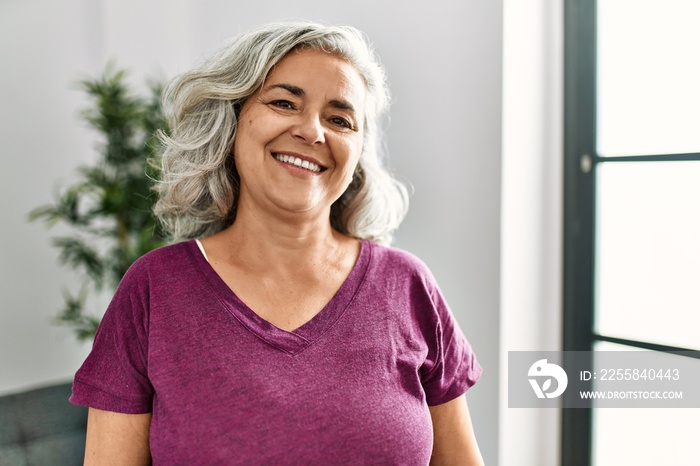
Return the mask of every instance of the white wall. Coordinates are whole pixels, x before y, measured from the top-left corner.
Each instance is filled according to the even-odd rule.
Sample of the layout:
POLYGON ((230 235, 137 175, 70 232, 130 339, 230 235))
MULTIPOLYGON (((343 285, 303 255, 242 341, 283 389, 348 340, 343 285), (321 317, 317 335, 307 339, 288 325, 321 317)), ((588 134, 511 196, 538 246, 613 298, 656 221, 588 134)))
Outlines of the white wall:
POLYGON ((50 325, 50 319, 62 303, 61 288, 74 286, 78 279, 56 265, 56 252, 48 245, 54 232, 26 221, 26 212, 50 200, 58 181, 66 184, 77 165, 94 159, 94 138, 77 122, 76 113, 86 101, 70 84, 88 75, 99 75, 108 59, 132 68, 136 83, 144 76, 170 76, 191 66, 202 56, 218 48, 225 38, 264 22, 293 17, 356 25, 371 37, 388 70, 395 99, 388 142, 396 172, 415 186, 411 211, 398 237, 398 245, 421 256, 430 266, 484 366, 484 376, 468 396, 478 438, 488 465, 498 463, 500 246, 502 2, 489 0, 438 0, 434 2, 361 0, 340 4, 313 0, 250 2, 195 1, 79 0, 57 3, 46 0, 6 0, 0 3, 0 156, 0 192, 4 215, 0 255, 0 394, 71 378, 90 346, 77 344, 68 330, 50 325))
POLYGON ((86 354, 86 348, 78 345, 68 330, 50 325, 50 320, 62 302, 61 287, 75 284, 75 278, 67 276, 56 264, 56 253, 49 247, 49 236, 42 226, 28 224, 25 217, 31 209, 48 201, 58 180, 65 180, 78 164, 90 160, 92 138, 76 121, 77 110, 84 102, 81 96, 70 87, 88 71, 96 70, 94 42, 87 39, 96 28, 91 23, 89 1, 60 4, 46 0, 28 2, 18 1, 0 2, 0 61, 2 68, 0 75, 0 197, 3 215, 0 245, 0 389, 5 392, 51 381, 66 379, 86 354))
POLYGON ((553 466, 559 464, 560 426, 560 412, 553 409, 511 409, 507 407, 507 351, 561 350, 562 199, 563 151, 562 135, 563 87, 563 0, 504 0, 504 29, 502 194, 501 305, 500 357, 501 363, 499 442, 500 464, 504 466, 553 466))

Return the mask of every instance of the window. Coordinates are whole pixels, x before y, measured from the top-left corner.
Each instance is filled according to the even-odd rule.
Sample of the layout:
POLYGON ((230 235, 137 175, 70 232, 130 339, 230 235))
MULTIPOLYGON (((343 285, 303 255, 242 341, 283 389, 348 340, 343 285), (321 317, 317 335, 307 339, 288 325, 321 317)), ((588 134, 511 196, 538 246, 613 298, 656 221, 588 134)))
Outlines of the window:
MULTIPOLYGON (((700 350, 700 176, 700 62, 697 58, 700 48, 700 3, 693 0, 604 0, 574 0, 565 2, 565 105, 564 350, 589 351, 636 349, 668 352, 687 349, 700 350)), ((613 409, 585 410, 566 409, 563 414, 562 461, 564 465, 665 464, 690 464, 690 458, 698 459, 695 444, 698 432, 696 410, 613 409), (652 442, 654 448, 639 448, 652 442)))

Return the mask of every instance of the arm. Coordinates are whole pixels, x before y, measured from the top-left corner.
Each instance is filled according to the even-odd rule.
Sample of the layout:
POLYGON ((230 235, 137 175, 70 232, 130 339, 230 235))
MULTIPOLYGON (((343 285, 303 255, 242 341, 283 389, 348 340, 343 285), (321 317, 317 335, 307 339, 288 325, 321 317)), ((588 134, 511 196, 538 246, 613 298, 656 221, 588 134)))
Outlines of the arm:
POLYGON ((434 466, 446 465, 483 466, 484 464, 474 433, 468 408, 465 397, 461 396, 453 400, 439 405, 429 407, 433 425, 434 435, 434 445, 430 464, 434 466))
POLYGON ((90 407, 88 414, 86 448, 84 466, 99 465, 117 466, 122 465, 150 465, 149 432, 151 414, 145 414, 131 415, 99 410, 90 407))

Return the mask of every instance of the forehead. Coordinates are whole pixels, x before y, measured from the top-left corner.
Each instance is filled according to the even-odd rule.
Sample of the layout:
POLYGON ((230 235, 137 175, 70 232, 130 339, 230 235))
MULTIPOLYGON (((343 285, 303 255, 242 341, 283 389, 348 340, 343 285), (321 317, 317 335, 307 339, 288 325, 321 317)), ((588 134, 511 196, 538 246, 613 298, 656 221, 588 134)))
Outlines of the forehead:
POLYGON ((307 93, 321 93, 328 99, 343 98, 350 101, 358 108, 362 108, 366 95, 366 86, 363 78, 354 66, 349 61, 335 54, 313 49, 292 50, 279 62, 275 65, 267 77, 262 87, 263 91, 276 84, 284 83, 299 87, 307 93))

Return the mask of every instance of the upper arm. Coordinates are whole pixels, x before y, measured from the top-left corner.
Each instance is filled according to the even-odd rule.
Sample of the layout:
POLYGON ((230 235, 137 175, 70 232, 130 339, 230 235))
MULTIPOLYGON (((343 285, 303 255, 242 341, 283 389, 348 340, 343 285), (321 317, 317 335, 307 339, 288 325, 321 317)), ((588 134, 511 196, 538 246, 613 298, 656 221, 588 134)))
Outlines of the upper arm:
POLYGON ((483 460, 475 437, 465 396, 460 396, 451 401, 438 405, 429 407, 433 425, 434 435, 434 445, 430 465, 450 465, 483 466, 483 460))
POLYGON ((111 466, 126 465, 149 465, 151 461, 149 445, 149 433, 151 414, 124 414, 90 408, 88 412, 88 420, 85 459, 84 465, 107 465, 111 466))

